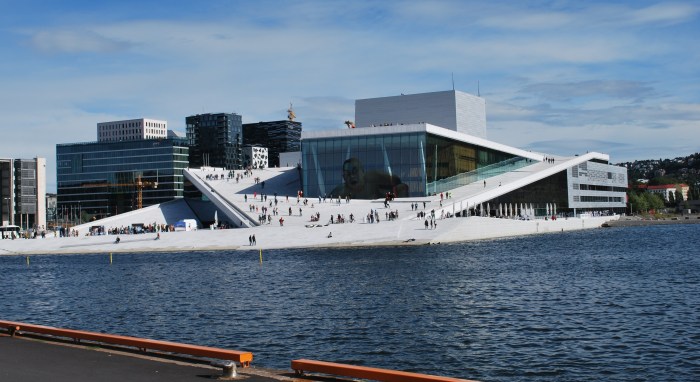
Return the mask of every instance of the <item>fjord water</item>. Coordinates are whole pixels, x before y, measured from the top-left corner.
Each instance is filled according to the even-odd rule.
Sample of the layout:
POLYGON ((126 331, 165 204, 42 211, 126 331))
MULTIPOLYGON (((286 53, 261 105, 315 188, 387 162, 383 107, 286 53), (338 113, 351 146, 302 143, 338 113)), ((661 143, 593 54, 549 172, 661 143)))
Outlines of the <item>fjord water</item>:
POLYGON ((0 319, 252 351, 255 355, 254 365, 287 369, 292 358, 311 358, 490 381, 567 381, 600 380, 629 381, 659 380, 700 381, 700 224, 602 229, 446 245, 336 249, 264 251, 262 264, 257 251, 114 254, 111 266, 108 254, 31 256, 29 266, 24 256, 0 256, 0 319))

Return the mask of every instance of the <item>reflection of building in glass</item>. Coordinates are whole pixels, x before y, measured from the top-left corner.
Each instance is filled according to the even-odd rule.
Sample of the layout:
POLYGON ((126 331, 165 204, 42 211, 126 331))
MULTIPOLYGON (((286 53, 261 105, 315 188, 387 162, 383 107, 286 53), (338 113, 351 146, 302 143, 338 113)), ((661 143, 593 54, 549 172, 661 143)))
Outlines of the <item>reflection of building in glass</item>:
POLYGON ((243 143, 247 145, 255 145, 267 147, 269 151, 269 167, 275 167, 286 166, 280 162, 280 154, 287 152, 296 152, 300 151, 300 143, 302 128, 302 123, 288 120, 282 120, 280 121, 275 121, 243 124, 243 133, 244 139, 243 143))
POLYGON ((53 193, 46 193, 46 212, 47 228, 54 227, 57 219, 57 195, 53 193))
POLYGON ((62 144, 56 145, 57 161, 57 209, 59 224, 74 223, 87 216, 100 218, 137 209, 139 176, 144 185, 141 190, 143 207, 183 197, 183 169, 188 166, 189 150, 186 139, 152 139, 120 142, 97 142, 62 144))
POLYGON ((212 114, 208 113, 186 117, 186 133, 190 148, 190 167, 197 168, 203 166, 220 167, 230 169, 242 169, 242 146, 243 142, 242 123, 242 117, 234 113, 220 113, 212 114))
POLYGON ((355 124, 358 128, 378 126, 426 123, 462 133, 486 139, 486 123, 485 100, 480 97, 454 90, 435 92, 355 100, 355 124))
POLYGON ((268 167, 268 150, 266 147, 252 146, 243 146, 243 166, 246 168, 250 167, 256 169, 263 169, 268 167))
POLYGON ((46 162, 45 158, 38 158, 31 159, 0 159, 0 215, 2 219, 2 225, 17 225, 24 229, 46 228, 46 176, 45 172, 46 162))
POLYGON ((363 164, 364 172, 384 173, 399 178, 401 183, 408 185, 408 195, 413 196, 424 196, 431 193, 446 191, 456 186, 443 181, 488 166, 496 167, 489 170, 494 174, 500 173, 499 166, 509 166, 505 169, 513 168, 513 163, 520 165, 526 163, 525 158, 536 156, 525 151, 501 145, 496 145, 499 149, 483 144, 489 142, 479 138, 468 136, 428 124, 415 124, 313 132, 305 132, 302 147, 302 157, 305 191, 306 195, 330 195, 337 185, 343 184, 343 164, 347 159, 356 158, 363 164), (469 140, 454 139, 458 135, 469 140))

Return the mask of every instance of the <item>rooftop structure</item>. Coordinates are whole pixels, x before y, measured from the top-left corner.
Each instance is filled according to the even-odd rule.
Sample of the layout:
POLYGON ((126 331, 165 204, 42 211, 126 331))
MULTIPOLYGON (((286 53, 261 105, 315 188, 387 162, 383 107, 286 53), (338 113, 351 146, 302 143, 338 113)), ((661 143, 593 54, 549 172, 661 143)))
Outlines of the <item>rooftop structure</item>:
POLYGON ((167 121, 156 120, 154 119, 141 118, 136 119, 106 122, 101 122, 97 124, 97 142, 109 142, 126 141, 150 139, 158 139, 167 138, 168 134, 167 121))
POLYGON ((355 124, 358 128, 426 123, 481 138, 486 138, 486 122, 485 99, 455 90, 435 92, 355 100, 355 124))

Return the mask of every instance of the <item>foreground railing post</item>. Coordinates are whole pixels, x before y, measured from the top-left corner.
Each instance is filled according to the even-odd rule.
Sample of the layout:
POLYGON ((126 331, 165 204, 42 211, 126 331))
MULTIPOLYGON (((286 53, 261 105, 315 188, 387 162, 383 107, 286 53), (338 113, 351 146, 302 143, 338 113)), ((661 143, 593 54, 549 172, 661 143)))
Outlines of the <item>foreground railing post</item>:
POLYGON ((222 368, 222 378, 237 378, 237 372, 236 363, 232 361, 216 361, 212 362, 212 366, 218 367, 222 368))

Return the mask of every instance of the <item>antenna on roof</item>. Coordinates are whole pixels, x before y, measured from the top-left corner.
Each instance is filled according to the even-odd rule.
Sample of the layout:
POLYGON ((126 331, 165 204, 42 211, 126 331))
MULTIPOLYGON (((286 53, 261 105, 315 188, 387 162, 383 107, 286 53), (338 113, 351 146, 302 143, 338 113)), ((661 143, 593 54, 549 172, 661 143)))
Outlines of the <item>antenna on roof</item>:
POLYGON ((452 73, 452 85, 453 91, 455 90, 454 81, 454 74, 452 71, 451 75, 452 73))
POLYGON ((477 96, 481 97, 480 96, 480 84, 478 79, 477 81, 477 96))

